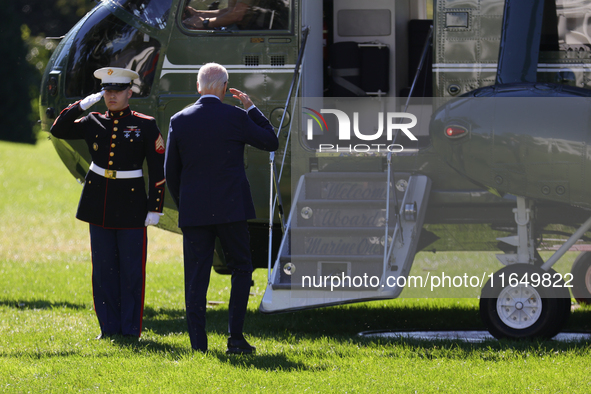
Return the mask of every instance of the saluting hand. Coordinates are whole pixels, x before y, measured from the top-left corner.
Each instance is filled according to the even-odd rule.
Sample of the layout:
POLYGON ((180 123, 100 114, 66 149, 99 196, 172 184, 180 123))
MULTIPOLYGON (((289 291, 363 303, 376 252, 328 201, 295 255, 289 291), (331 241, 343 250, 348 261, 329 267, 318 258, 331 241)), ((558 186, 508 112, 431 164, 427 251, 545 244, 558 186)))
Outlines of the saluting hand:
POLYGON ((234 98, 240 100, 245 109, 247 109, 254 105, 252 101, 247 94, 238 90, 234 88, 229 88, 230 92, 232 93, 234 98))
POLYGON ((80 106, 82 110, 86 110, 87 109, 96 103, 101 100, 101 99, 105 93, 104 89, 103 91, 93 94, 90 95, 85 98, 80 102, 80 106))

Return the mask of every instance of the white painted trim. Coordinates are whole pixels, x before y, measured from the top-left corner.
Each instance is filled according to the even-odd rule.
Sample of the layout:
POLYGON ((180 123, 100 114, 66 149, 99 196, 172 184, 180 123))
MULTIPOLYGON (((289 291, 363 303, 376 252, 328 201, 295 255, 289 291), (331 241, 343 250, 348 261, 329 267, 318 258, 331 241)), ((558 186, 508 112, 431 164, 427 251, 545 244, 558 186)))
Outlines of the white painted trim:
MULTIPOLYGON (((496 72, 499 66, 495 63, 460 63, 454 64, 438 63, 432 65, 435 72, 474 72, 478 71, 483 72, 496 72)), ((539 72, 558 72, 562 71, 585 72, 591 72, 591 63, 557 63, 553 64, 545 63, 539 63, 537 70, 539 72)))

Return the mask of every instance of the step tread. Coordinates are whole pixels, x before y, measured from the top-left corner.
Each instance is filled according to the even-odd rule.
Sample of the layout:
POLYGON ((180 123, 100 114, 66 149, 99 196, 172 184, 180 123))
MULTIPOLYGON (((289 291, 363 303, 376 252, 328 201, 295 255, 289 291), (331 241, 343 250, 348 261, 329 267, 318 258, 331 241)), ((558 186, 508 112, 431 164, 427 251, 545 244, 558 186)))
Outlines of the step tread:
POLYGON ((359 260, 370 261, 374 261, 376 260, 383 261, 383 254, 379 255, 285 255, 280 257, 280 262, 289 262, 295 260, 293 259, 299 260, 318 261, 316 260, 331 261, 355 261, 359 260))
MULTIPOLYGON (((318 233, 322 233, 331 231, 344 232, 369 233, 378 233, 385 234, 385 226, 377 227, 356 227, 352 226, 348 227, 315 227, 307 226, 305 227, 292 227, 290 231, 297 233, 305 232, 318 233)), ((389 233, 393 233, 396 223, 394 222, 390 224, 388 231, 389 233)))
MULTIPOLYGON (((328 205, 358 205, 365 204, 374 206, 378 207, 386 208, 386 198, 382 199, 378 199, 356 200, 334 199, 302 199, 297 202, 298 207, 302 205, 313 205, 317 206, 328 205)), ((389 202, 392 209, 394 205, 394 201, 389 202)), ((391 196, 391 200, 394 200, 393 194, 391 196)), ((401 203, 402 199, 399 199, 399 203, 401 203)))

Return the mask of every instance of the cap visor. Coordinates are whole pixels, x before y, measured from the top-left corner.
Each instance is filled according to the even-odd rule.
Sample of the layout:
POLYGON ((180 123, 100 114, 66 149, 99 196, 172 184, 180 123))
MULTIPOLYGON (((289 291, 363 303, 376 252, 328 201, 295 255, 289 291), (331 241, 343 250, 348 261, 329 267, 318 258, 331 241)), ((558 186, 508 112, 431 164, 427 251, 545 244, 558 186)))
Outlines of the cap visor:
POLYGON ((102 90, 114 90, 121 91, 126 89, 130 87, 132 85, 128 84, 121 84, 109 83, 107 84, 101 84, 102 88, 102 90))

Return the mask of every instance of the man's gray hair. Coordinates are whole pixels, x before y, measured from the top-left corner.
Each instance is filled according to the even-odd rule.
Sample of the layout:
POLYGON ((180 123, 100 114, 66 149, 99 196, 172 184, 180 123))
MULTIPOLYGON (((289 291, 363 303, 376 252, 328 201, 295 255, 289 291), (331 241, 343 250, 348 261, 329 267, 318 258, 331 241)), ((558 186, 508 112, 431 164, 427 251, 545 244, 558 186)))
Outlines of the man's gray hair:
POLYGON ((213 90, 219 89, 223 87, 224 83, 228 81, 228 74, 226 68, 219 64, 215 63, 207 63, 199 69, 197 80, 199 84, 200 89, 213 90))

